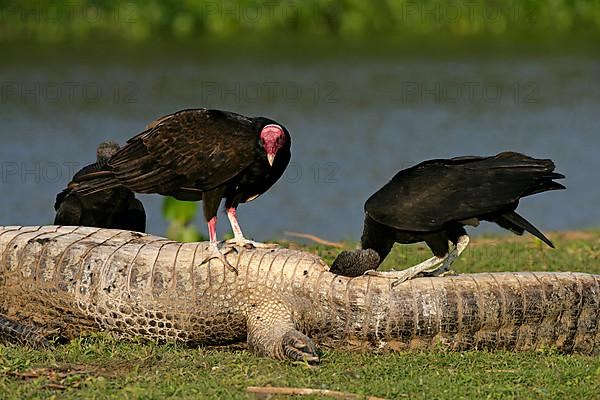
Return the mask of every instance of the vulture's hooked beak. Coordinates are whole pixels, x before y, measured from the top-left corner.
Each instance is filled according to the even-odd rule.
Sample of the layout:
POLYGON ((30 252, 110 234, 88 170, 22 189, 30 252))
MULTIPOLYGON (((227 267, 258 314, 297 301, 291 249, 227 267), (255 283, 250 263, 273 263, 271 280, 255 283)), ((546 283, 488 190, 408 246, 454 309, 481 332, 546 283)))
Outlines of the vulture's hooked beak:
POLYGON ((275 157, 275 154, 267 154, 267 158, 270 165, 271 166, 273 166, 274 161, 275 157))

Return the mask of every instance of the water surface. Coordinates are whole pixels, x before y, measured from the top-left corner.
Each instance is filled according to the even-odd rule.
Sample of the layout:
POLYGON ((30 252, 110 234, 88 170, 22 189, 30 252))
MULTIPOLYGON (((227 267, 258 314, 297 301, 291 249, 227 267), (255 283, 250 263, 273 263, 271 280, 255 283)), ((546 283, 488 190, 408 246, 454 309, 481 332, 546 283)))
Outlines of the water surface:
MULTIPOLYGON (((214 107, 251 115, 267 115, 284 124, 292 133, 292 164, 285 177, 257 201, 239 207, 240 221, 248 236, 266 240, 287 231, 309 232, 334 240, 360 237, 363 204, 368 196, 402 168, 423 160, 472 154, 488 155, 509 149, 538 157, 553 158, 569 190, 534 196, 522 201, 519 211, 542 230, 575 229, 600 226, 599 150, 600 146, 600 59, 586 56, 508 57, 490 59, 481 57, 433 58, 421 57, 331 57, 309 61, 283 57, 212 57, 208 54, 174 56, 139 59, 133 54, 128 57, 79 57, 76 53, 58 50, 52 54, 52 62, 35 62, 34 56, 1 61, 0 136, 1 181, 3 205, 0 211, 0 224, 44 224, 52 222, 54 196, 68 183, 70 170, 92 162, 98 142, 109 139, 122 143, 157 117, 183 108, 214 107)), ((161 198, 157 195, 143 195, 150 233, 165 234, 166 224, 160 212, 161 198)), ((230 229, 223 214, 219 228, 221 233, 230 229)))

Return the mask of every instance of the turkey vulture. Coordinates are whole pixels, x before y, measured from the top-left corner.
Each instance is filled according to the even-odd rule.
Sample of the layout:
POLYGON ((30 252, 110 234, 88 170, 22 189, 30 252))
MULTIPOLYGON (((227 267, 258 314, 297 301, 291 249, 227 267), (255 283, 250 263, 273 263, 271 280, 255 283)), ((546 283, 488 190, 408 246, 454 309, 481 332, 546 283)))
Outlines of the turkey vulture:
POLYGON ((212 251, 209 258, 219 258, 225 265, 230 266, 217 246, 217 213, 221 200, 225 197, 225 207, 235 237, 226 243, 234 245, 269 246, 245 239, 237 221, 236 210, 239 204, 251 201, 267 191, 282 175, 290 160, 291 137, 286 128, 275 121, 264 117, 248 117, 231 112, 209 109, 188 109, 165 116, 152 123, 142 132, 127 141, 123 147, 107 161, 102 171, 94 171, 81 177, 77 192, 85 196, 99 191, 117 187, 124 187, 138 193, 156 193, 172 196, 180 200, 195 201, 202 200, 204 215, 207 222, 212 251))
MULTIPOLYGON (((365 202, 365 218, 361 245, 362 249, 373 249, 379 257, 367 267, 377 267, 389 253, 396 242, 406 244, 424 241, 434 253, 433 257, 407 270, 387 272, 369 272, 373 274, 398 278, 395 284, 426 271, 433 276, 445 271, 467 246, 469 240, 464 225, 477 226, 481 220, 491 221, 519 235, 527 231, 537 237, 549 246, 554 247, 548 238, 524 218, 515 212, 520 198, 549 190, 566 189, 563 185, 552 180, 564 178, 562 174, 554 172, 555 165, 550 159, 537 159, 513 152, 504 152, 495 156, 487 157, 467 156, 448 159, 429 160, 399 172, 385 185, 365 202), (449 253, 449 242, 454 243, 455 249, 449 253), (442 263, 440 268, 427 271, 442 263)), ((359 255, 350 252, 341 257, 336 269, 359 255)), ((367 254, 360 257, 373 261, 373 257, 367 254)))
POLYGON ((73 190, 77 185, 81 176, 102 170, 109 158, 119 150, 119 145, 113 142, 108 141, 100 144, 97 150, 97 162, 86 166, 76 173, 66 189, 57 195, 54 207, 57 212, 54 222, 55 225, 63 225, 86 226, 105 228, 122 229, 133 231, 144 232, 146 219, 142 203, 134 197, 134 193, 123 187, 118 187, 97 192, 89 196, 83 197, 73 190))

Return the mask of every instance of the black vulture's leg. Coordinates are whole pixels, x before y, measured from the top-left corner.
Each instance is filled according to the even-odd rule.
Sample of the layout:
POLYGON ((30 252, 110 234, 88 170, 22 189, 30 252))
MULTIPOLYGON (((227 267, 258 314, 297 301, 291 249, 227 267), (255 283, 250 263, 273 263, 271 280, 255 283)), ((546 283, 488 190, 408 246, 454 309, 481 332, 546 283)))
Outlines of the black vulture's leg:
MULTIPOLYGON (((457 256, 457 250, 455 249, 449 253, 449 239, 446 233, 432 235, 426 238, 426 242, 435 256, 414 266, 400 271, 381 272, 373 271, 366 274, 390 278, 395 280, 391 286, 395 286, 403 282, 417 277, 430 276, 437 276, 445 271, 450 264, 446 265, 446 261, 450 256, 454 260, 457 256)), ((457 236, 462 233, 460 226, 456 232, 457 236)), ((456 236, 449 236, 451 238, 456 236)))
POLYGON ((445 258, 442 265, 436 268, 424 271, 418 276, 427 277, 444 276, 450 269, 450 267, 453 263, 461 254, 465 249, 469 242, 469 238, 466 234, 459 236, 457 240, 454 248, 445 258))
POLYGON ((226 244, 234 246, 244 247, 249 248, 275 248, 279 246, 277 244, 263 243, 253 241, 245 238, 239 225, 237 218, 237 211, 236 213, 237 206, 233 205, 229 207, 226 203, 227 215, 233 231, 234 238, 226 241, 226 244))
POLYGON ((425 276, 439 276, 450 270, 450 267, 462 253, 465 250, 469 243, 469 236, 465 234, 458 237, 455 247, 452 252, 449 253, 444 262, 440 267, 432 271, 427 271, 425 276))
MULTIPOLYGON (((454 261, 458 258, 468 245, 469 241, 469 237, 465 234, 458 237, 455 247, 450 253, 443 257, 439 257, 435 256, 417 265, 401 271, 392 271, 388 272, 390 278, 397 278, 391 285, 395 286, 407 280, 419 277, 431 277, 440 276, 447 272, 454 261), (438 264, 442 264, 438 268, 438 264)), ((380 272, 374 271, 376 276, 381 276, 378 274, 384 274, 387 272, 380 272)), ((375 274, 369 273, 370 276, 375 274)))
POLYGON ((447 259, 448 255, 441 257, 435 256, 407 269, 396 271, 376 271, 372 270, 364 272, 367 275, 395 279, 391 286, 395 286, 401 283, 419 276, 425 272, 430 270, 443 262, 447 259))

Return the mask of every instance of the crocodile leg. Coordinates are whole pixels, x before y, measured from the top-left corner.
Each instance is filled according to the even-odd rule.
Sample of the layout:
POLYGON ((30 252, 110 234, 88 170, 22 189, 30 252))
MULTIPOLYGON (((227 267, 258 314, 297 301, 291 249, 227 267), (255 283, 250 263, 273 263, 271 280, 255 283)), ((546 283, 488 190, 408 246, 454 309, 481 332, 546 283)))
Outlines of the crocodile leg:
POLYGON ((10 319, 1 314, 0 315, 0 342, 8 342, 28 345, 32 347, 49 347, 50 345, 46 338, 40 334, 39 329, 10 319))
POLYGON ((270 299, 258 304, 252 304, 247 316, 248 344, 251 351, 259 355, 280 359, 289 359, 293 361, 305 361, 311 364, 316 364, 320 361, 313 341, 295 328, 290 310, 281 302, 270 299))
POLYGON ((295 329, 288 330, 283 337, 282 343, 285 355, 291 360, 298 361, 305 361, 310 364, 318 364, 320 360, 318 356, 316 347, 310 338, 295 329))

